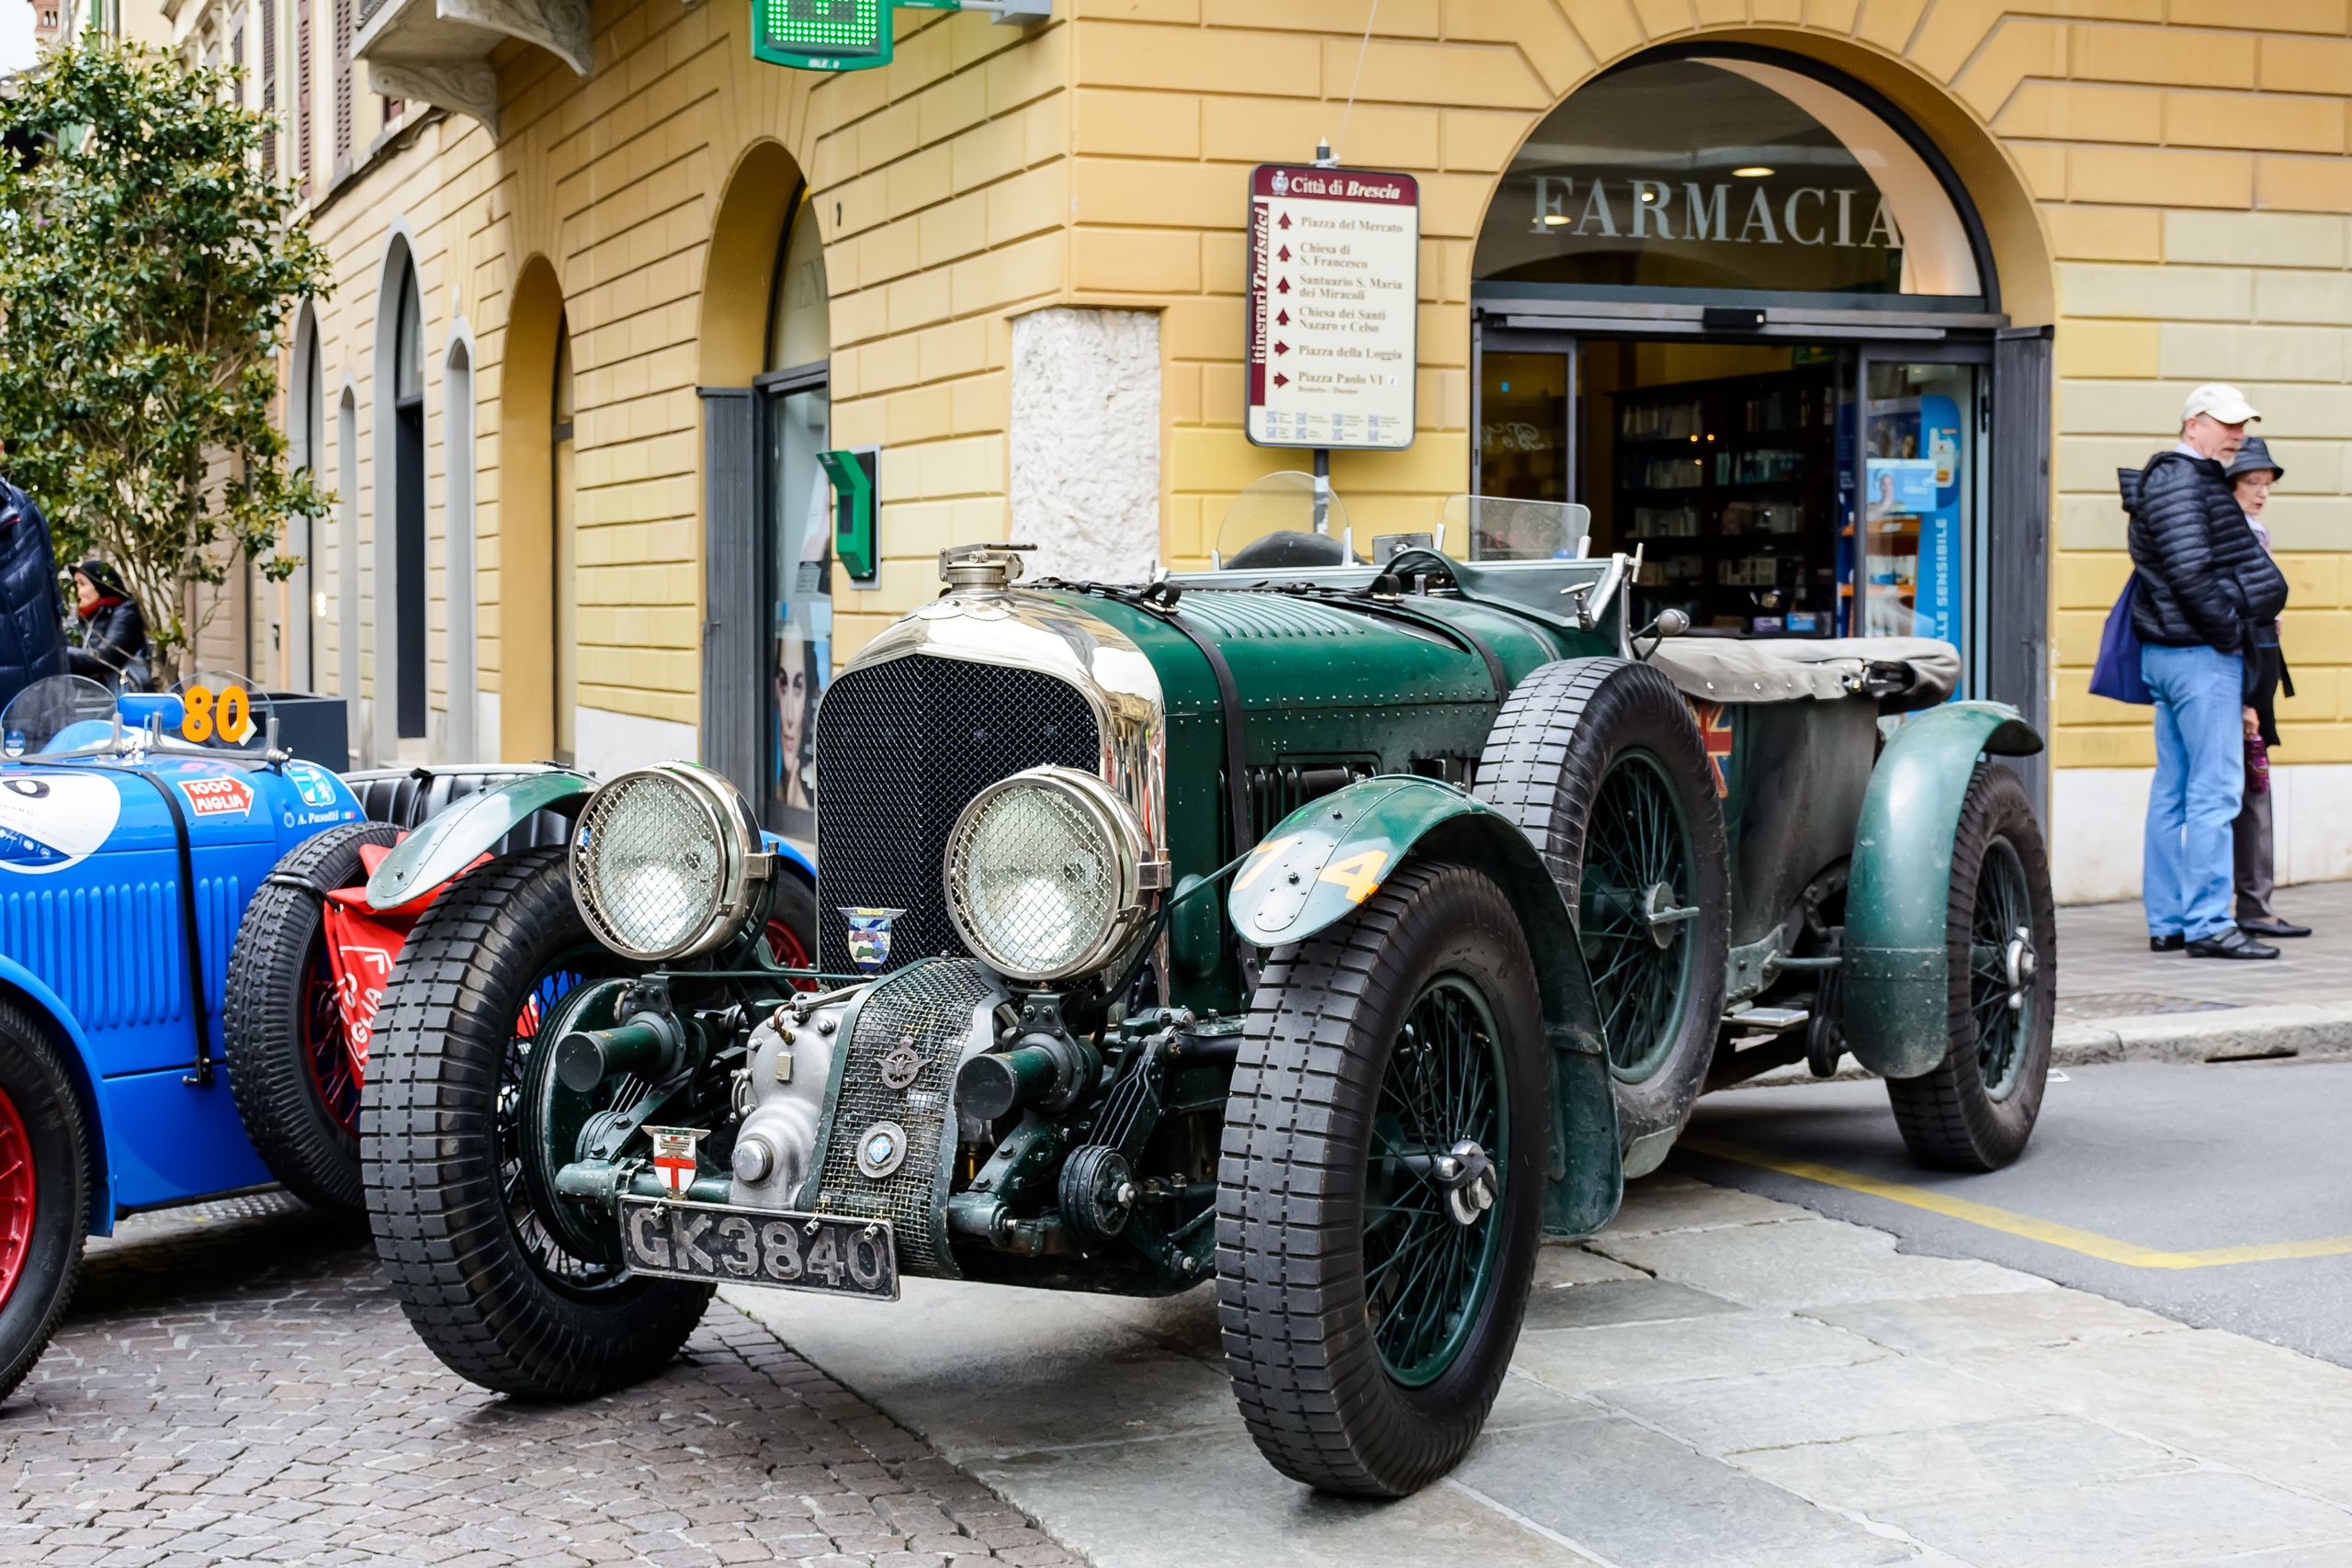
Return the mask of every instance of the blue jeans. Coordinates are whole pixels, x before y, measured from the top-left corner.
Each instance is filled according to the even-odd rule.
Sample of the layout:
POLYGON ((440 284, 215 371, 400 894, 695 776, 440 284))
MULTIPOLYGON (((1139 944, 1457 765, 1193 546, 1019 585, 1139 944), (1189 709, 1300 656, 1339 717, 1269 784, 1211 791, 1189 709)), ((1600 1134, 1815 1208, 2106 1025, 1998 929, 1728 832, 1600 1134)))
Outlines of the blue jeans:
POLYGON ((2182 935, 2194 942, 2232 929, 2233 824, 2240 810, 2244 776, 2242 658, 2203 647, 2177 648, 2148 644, 2142 650, 2142 675, 2155 698, 2154 727, 2157 761, 2146 819, 2143 867, 2143 904, 2151 936, 2182 935))

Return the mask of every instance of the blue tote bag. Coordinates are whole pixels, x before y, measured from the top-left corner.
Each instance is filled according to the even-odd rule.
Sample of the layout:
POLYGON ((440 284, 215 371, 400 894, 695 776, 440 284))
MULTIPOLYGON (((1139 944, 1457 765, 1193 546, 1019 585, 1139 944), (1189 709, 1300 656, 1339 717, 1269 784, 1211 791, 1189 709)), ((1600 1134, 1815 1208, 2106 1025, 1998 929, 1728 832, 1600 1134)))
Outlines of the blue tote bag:
POLYGON ((2092 694, 2127 704, 2152 706, 2154 700, 2143 677, 2141 667, 2142 644, 2132 625, 2132 611, 2138 585, 2136 570, 2130 578, 2106 622, 2088 688, 2092 694))

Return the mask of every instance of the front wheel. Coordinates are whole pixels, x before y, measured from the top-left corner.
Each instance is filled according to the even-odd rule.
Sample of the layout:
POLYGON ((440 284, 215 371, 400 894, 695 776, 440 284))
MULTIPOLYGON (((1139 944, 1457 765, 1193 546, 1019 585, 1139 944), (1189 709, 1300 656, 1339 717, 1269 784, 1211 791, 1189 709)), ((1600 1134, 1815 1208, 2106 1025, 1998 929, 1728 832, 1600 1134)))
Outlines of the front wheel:
POLYGON ((582 984, 630 971, 594 942, 572 900, 564 849, 556 845, 516 852, 464 876, 430 907, 413 931, 380 1008, 372 1068, 363 1101, 363 1169, 379 1256, 419 1337, 455 1372, 492 1390, 536 1397, 584 1398, 643 1379, 667 1363, 697 1324, 712 1294, 709 1286, 632 1276, 611 1257, 582 1257, 567 1247, 560 1218, 540 1213, 528 1175, 543 1130, 527 1114, 526 1073, 553 1010, 582 984))
POLYGON ((1968 787, 1956 829, 1948 897, 1947 934, 1949 1049, 1944 1062, 1922 1077, 1886 1080, 1901 1135, 1916 1159, 1933 1168, 1984 1172, 2006 1167, 2023 1152, 2038 1118, 2051 1058, 2056 983, 2054 904, 2045 847, 2039 824, 2017 775, 1995 763, 1978 763, 1968 787))
POLYGON ((228 1077, 242 1122, 262 1160, 281 1183, 314 1207, 355 1216, 364 1210, 358 1145, 359 1105, 368 1054, 368 1039, 353 1037, 330 960, 322 892, 359 885, 368 874, 362 847, 390 848, 400 841, 401 830, 384 822, 356 822, 328 829, 288 852, 247 907, 235 941, 225 987, 224 1032, 228 1077))
POLYGON ((1404 868, 1347 920, 1272 957, 1256 991, 1227 1111, 1217 1203, 1218 1303, 1224 1348, 1241 1411, 1262 1454, 1285 1475, 1326 1490, 1368 1496, 1404 1496, 1446 1474, 1476 1438, 1515 1348, 1539 1239, 1548 1077, 1532 960, 1510 901, 1486 875, 1460 866, 1420 863, 1404 868))
POLYGON ((44 1351, 68 1303, 82 1259, 88 1217, 87 1130, 54 1043, 35 1020, 15 1006, 0 1000, 0 1400, 13 1393, 44 1351))

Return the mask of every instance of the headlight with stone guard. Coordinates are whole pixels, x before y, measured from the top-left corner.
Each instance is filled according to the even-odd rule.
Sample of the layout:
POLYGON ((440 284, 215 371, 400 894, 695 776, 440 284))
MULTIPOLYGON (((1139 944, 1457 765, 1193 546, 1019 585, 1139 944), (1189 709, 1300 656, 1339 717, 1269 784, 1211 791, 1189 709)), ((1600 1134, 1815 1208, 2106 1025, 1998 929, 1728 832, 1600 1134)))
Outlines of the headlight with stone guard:
POLYGON ((611 949, 639 961, 655 962, 695 956, 735 936, 752 909, 756 887, 772 867, 747 803, 724 776, 692 763, 672 762, 623 773, 596 791, 582 811, 571 847, 574 900, 594 933, 611 949))
POLYGON ((948 838, 944 870, 949 912, 960 938, 987 964, 1010 978, 1034 982, 1053 981, 1108 964, 1142 920, 1143 836, 1125 801, 1098 777, 1064 767, 1039 767, 1012 775, 980 791, 962 811, 948 838))

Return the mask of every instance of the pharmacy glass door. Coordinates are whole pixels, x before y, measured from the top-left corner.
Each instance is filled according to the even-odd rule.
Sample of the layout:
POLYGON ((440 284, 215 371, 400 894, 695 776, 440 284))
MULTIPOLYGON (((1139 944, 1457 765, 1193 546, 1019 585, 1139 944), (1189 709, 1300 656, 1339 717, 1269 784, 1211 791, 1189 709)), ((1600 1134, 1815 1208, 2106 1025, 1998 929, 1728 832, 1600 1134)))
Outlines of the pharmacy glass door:
POLYGON ((1933 637, 1962 649, 1966 689, 1981 686, 1981 652, 1982 513, 1990 416, 1984 354, 1973 345, 1932 348, 1871 348, 1860 356, 1860 439, 1854 479, 1860 498, 1846 626, 1849 636, 1933 637))

